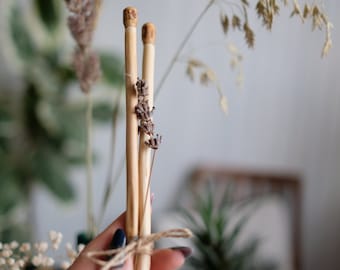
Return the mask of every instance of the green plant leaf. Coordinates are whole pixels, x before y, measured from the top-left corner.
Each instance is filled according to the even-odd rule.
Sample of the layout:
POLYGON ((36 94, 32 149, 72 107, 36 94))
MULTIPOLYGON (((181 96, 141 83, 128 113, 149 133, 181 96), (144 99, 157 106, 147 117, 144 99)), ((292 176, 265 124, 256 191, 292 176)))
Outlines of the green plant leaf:
POLYGON ((194 217, 189 211, 189 210, 183 208, 179 209, 179 210, 181 214, 184 218, 187 224, 187 225, 191 226, 195 226, 196 225, 197 227, 197 221, 194 217))
POLYGON ((51 31, 55 31, 58 27, 60 23, 61 19, 61 1, 59 0, 34 0, 34 5, 36 9, 38 15, 46 30, 51 31))
POLYGON ((124 81, 124 71, 123 63, 121 58, 115 55, 108 53, 103 52, 99 54, 100 58, 101 67, 103 80, 111 85, 116 87, 120 87, 123 85, 124 81))
POLYGON ((74 197, 74 191, 72 186, 67 178, 67 164, 65 160, 47 147, 43 148, 41 147, 35 154, 33 160, 33 168, 38 179, 42 183, 48 188, 48 190, 61 200, 66 201, 71 201, 74 197))
POLYGON ((76 77, 74 69, 71 68, 71 66, 63 65, 59 65, 57 68, 58 76, 60 80, 62 83, 62 85, 66 85, 68 83, 76 80, 76 77))
POLYGON ((27 26, 24 21, 22 12, 17 4, 11 8, 9 20, 10 31, 10 35, 13 45, 16 50, 18 56, 24 60, 29 60, 33 59, 36 53, 36 48, 34 43, 29 33, 27 26))
POLYGON ((192 231, 194 236, 191 241, 195 251, 194 255, 188 260, 188 265, 190 269, 219 270, 223 269, 232 270, 258 270, 275 269, 276 264, 262 258, 257 258, 257 251, 260 243, 255 236, 249 240, 246 244, 239 245, 240 236, 252 213, 253 207, 249 209, 249 203, 252 206, 258 204, 255 198, 239 202, 233 201, 233 193, 232 186, 229 186, 223 191, 221 200, 217 200, 215 194, 220 194, 221 190, 217 192, 216 191, 219 186, 210 186, 210 183, 201 188, 207 192, 200 192, 199 197, 197 193, 194 194, 193 203, 196 209, 185 209, 180 212, 188 223, 189 227, 192 231), (245 213, 241 217, 233 219, 232 215, 240 211, 245 213), (241 210, 250 210, 246 212, 241 210))
POLYGON ((80 143, 84 143, 86 138, 85 135, 86 135, 85 130, 85 104, 75 105, 65 104, 61 109, 59 113, 59 121, 60 121, 66 138, 70 140, 75 140, 79 142, 80 143))
POLYGON ((23 200, 23 198, 19 183, 16 180, 15 175, 10 173, 9 171, 4 168, 2 168, 0 174, 0 215, 4 215, 10 211, 23 200))
POLYGON ((229 234, 227 248, 228 250, 232 250, 234 247, 236 243, 236 242, 240 235, 245 225, 248 220, 248 216, 244 216, 246 217, 242 217, 233 228, 231 232, 229 234))
POLYGON ((111 119, 112 117, 113 107, 112 109, 112 104, 106 103, 100 103, 93 106, 93 118, 98 121, 105 122, 111 119))

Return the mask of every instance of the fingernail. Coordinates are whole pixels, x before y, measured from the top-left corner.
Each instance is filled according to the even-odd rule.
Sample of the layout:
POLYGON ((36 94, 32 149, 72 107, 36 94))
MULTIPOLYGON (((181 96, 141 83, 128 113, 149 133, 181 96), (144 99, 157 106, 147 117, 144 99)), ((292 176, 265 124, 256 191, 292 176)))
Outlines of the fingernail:
POLYGON ((180 246, 171 248, 172 250, 181 252, 184 257, 184 258, 188 258, 192 253, 192 249, 188 247, 180 246))
POLYGON ((111 249, 115 249, 123 247, 126 245, 126 237, 125 233, 123 229, 117 229, 112 238, 112 240, 110 246, 111 249))

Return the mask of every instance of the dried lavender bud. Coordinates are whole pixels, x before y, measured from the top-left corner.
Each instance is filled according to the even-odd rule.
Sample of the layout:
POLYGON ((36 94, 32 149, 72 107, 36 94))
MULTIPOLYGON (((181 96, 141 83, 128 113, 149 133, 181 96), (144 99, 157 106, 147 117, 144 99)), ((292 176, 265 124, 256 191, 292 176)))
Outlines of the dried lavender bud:
POLYGON ((81 0, 65 0, 66 5, 70 12, 76 13, 80 13, 83 3, 83 1, 81 0))
POLYGON ((142 120, 139 127, 139 131, 141 131, 149 135, 150 136, 154 135, 153 134, 154 129, 154 125, 151 119, 146 119, 148 120, 142 120))
POLYGON ((145 80, 140 79, 138 78, 136 83, 135 85, 135 89, 139 98, 140 99, 141 99, 145 98, 148 94, 148 86, 145 80))
POLYGON ((152 110, 150 110, 150 108, 148 104, 148 102, 143 100, 144 101, 139 102, 135 108, 135 113, 137 114, 137 118, 141 120, 145 120, 150 119, 152 114, 152 110))
POLYGON ((147 146, 155 150, 157 150, 158 149, 160 144, 161 144, 162 138, 163 137, 158 134, 157 135, 151 138, 147 141, 145 143, 147 146))
POLYGON ((96 1, 92 0, 85 0, 81 1, 77 0, 70 0, 66 2, 68 8, 72 14, 68 17, 68 24, 71 33, 77 43, 79 47, 85 49, 90 47, 93 35, 94 29, 96 24, 98 12, 98 6, 96 5, 96 1))
POLYGON ((71 33, 73 37, 77 43, 79 47, 84 48, 88 47, 90 45, 92 37, 92 33, 90 33, 87 29, 86 20, 85 16, 79 15, 72 15, 74 16, 69 16, 68 21, 68 25, 71 33))
POLYGON ((77 49, 74 54, 74 63, 73 63, 76 73, 78 79, 80 83, 81 88, 84 93, 88 93, 89 92, 91 87, 96 81, 99 78, 100 74, 100 64, 98 56, 93 52, 91 51, 86 54, 84 54, 82 50, 78 49, 77 49))
POLYGON ((86 18, 86 22, 88 31, 91 33, 91 38, 93 35, 97 19, 98 11, 98 7, 95 2, 97 1, 95 0, 87 0, 85 4, 82 12, 86 18))
POLYGON ((154 106, 150 111, 150 107, 147 100, 148 92, 148 87, 146 81, 138 78, 135 85, 135 89, 137 93, 138 99, 138 103, 135 108, 135 112, 140 122, 138 129, 139 132, 142 132, 150 136, 150 139, 145 142, 147 146, 155 150, 159 147, 162 137, 158 135, 154 136, 154 124, 151 118, 152 113, 154 109, 154 106))

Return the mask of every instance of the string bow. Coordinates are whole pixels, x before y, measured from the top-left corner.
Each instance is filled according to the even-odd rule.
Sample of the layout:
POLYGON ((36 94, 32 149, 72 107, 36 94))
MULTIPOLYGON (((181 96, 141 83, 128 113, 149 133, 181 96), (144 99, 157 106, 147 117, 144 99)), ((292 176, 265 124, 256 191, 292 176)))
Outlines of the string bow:
POLYGON ((113 267, 117 267, 122 265, 126 260, 129 256, 136 254, 152 254, 152 244, 156 241, 162 238, 188 238, 192 237, 192 232, 188 229, 173 229, 165 231, 161 232, 148 235, 149 236, 142 237, 134 241, 132 241, 123 248, 101 251, 91 251, 87 253, 87 256, 95 263, 100 266, 101 266, 101 270, 108 270, 113 267), (104 260, 99 258, 105 256, 114 256, 109 260, 104 260))

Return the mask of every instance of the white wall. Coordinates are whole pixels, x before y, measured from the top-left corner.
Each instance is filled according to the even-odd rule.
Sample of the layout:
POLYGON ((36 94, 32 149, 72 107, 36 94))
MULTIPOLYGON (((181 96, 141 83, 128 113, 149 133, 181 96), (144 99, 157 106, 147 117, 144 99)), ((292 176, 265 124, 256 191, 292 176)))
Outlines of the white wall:
MULTIPOLYGON (((259 22, 255 24, 256 38, 256 50, 248 50, 242 38, 237 34, 230 35, 228 40, 234 40, 244 53, 245 85, 243 90, 237 90, 234 83, 235 77, 228 65, 229 57, 223 46, 207 47, 209 43, 222 40, 217 9, 213 8, 202 23, 187 47, 186 53, 190 53, 191 48, 202 48, 195 55, 204 59, 216 70, 230 103, 230 114, 226 118, 218 107, 218 97, 215 90, 190 83, 185 76, 185 65, 177 64, 157 101, 155 114, 157 129, 164 137, 164 142, 158 152, 153 177, 152 189, 155 193, 154 212, 161 211, 170 206, 188 170, 195 164, 217 162, 221 164, 300 171, 304 178, 304 204, 303 215, 304 259, 305 269, 335 269, 339 263, 340 237, 338 233, 340 226, 340 216, 338 212, 340 184, 340 126, 337 118, 340 114, 340 75, 339 32, 340 18, 337 13, 340 8, 339 1, 331 0, 326 2, 326 8, 335 26, 333 33, 334 46, 328 57, 322 60, 320 54, 324 35, 318 31, 312 34, 310 24, 301 25, 297 18, 289 19, 289 12, 282 11, 280 17, 275 23, 271 33, 262 29, 259 22)), ((207 1, 188 0, 184 1, 150 1, 105 1, 95 41, 96 46, 112 50, 123 51, 123 31, 121 10, 128 5, 134 5, 139 9, 140 22, 153 21, 158 29, 157 41, 156 80, 163 74, 166 65, 196 16, 207 1)), ((44 190, 39 190, 35 201, 39 222, 37 226, 37 237, 44 238, 48 230, 53 228, 61 231, 72 241, 75 231, 85 228, 85 180, 83 171, 76 171, 74 175, 74 183, 79 189, 78 201, 72 206, 60 205, 50 200, 44 190)), ((95 171, 96 182, 95 197, 100 198, 106 173, 110 130, 104 127, 95 130, 95 145, 102 158, 95 171)), ((105 220, 106 225, 125 207, 125 187, 122 177, 112 199, 105 220)), ((119 133, 119 147, 121 152, 124 147, 123 127, 119 133)))

